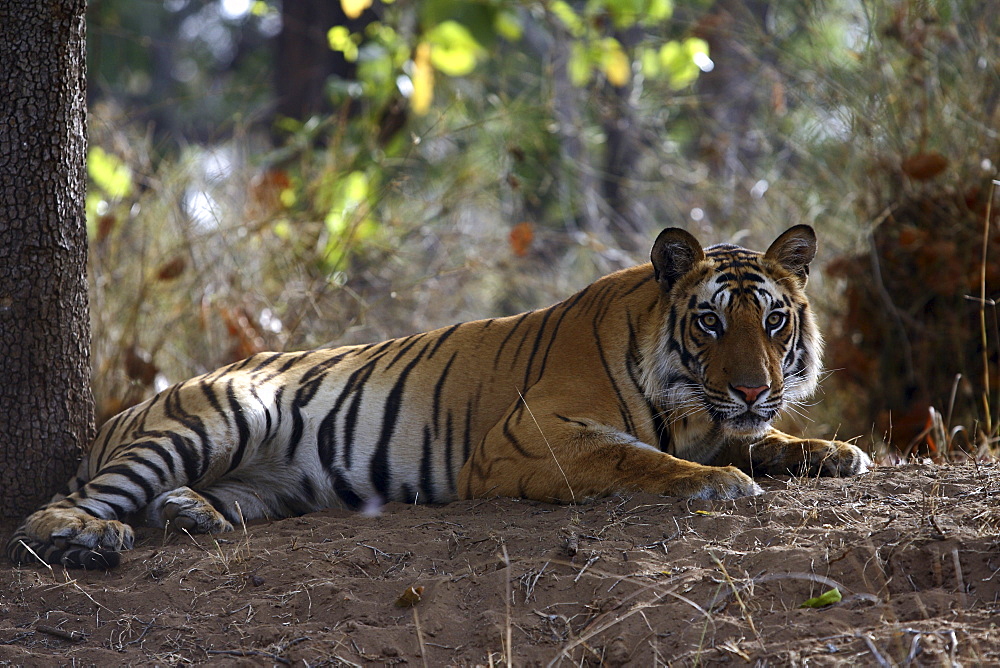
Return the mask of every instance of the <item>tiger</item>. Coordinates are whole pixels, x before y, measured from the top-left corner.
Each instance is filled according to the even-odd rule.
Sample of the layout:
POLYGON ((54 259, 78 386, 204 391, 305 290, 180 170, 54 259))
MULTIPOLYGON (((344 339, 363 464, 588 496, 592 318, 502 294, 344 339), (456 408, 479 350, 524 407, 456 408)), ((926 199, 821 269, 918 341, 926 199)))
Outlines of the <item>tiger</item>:
POLYGON ((771 426, 787 406, 802 403, 816 390, 823 342, 804 290, 818 243, 812 226, 796 224, 777 237, 764 254, 726 243, 705 248, 684 228, 666 228, 655 238, 648 263, 614 272, 553 306, 516 315, 468 322, 379 343, 282 353, 263 353, 175 385, 106 421, 65 490, 27 518, 8 543, 8 556, 17 565, 42 562, 86 569, 114 568, 136 539, 129 521, 194 533, 222 533, 251 520, 286 518, 330 507, 365 509, 390 501, 439 504, 459 499, 505 496, 554 503, 572 503, 619 493, 643 492, 694 499, 734 499, 764 492, 752 477, 775 474, 851 476, 869 471, 873 461, 861 448, 847 442, 793 437, 771 426))

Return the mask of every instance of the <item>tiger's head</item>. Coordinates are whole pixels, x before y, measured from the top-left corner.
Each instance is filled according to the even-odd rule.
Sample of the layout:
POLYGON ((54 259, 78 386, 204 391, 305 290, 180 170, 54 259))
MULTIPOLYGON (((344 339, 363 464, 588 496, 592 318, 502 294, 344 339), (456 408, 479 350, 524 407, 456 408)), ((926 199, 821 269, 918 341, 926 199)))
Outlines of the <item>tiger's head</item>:
POLYGON ((822 341, 804 292, 810 263, 816 254, 816 235, 811 227, 799 224, 782 233, 763 254, 725 243, 704 249, 690 233, 676 227, 661 231, 650 252, 654 272, 665 306, 665 317, 655 345, 654 364, 647 371, 647 389, 662 400, 661 404, 685 415, 704 411, 713 423, 732 435, 750 437, 761 435, 784 407, 806 399, 815 389, 820 369, 822 341))

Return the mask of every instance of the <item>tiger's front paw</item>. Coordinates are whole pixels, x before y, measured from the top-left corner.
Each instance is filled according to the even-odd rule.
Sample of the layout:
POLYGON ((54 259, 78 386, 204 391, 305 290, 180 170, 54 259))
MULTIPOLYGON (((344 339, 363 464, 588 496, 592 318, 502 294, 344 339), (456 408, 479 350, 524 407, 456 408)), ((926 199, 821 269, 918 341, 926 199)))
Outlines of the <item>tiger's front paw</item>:
POLYGON ((855 445, 838 441, 820 441, 825 445, 818 447, 813 457, 811 472, 817 472, 823 475, 847 477, 866 473, 872 468, 873 463, 869 455, 855 445))
POLYGON ((682 478, 673 482, 668 488, 667 494, 675 496, 681 496, 693 499, 734 499, 746 496, 755 496, 763 493, 763 489, 744 473, 735 467, 698 466, 695 470, 688 473, 682 478))
POLYGON ((751 460, 754 473, 835 476, 844 477, 857 475, 869 471, 873 465, 871 458, 862 450, 856 446, 848 443, 815 439, 798 439, 790 438, 775 438, 751 447, 751 460))

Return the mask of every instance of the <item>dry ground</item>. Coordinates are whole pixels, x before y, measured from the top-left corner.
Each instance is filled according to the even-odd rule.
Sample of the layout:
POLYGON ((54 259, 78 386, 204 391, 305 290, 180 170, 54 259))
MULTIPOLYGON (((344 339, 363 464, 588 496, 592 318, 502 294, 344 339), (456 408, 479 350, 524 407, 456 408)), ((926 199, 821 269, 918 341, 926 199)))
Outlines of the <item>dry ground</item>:
POLYGON ((250 527, 215 539, 143 531, 138 546, 116 571, 91 573, 37 568, 0 568, 0 663, 35 665, 160 665, 209 663, 227 665, 505 665, 646 665, 975 665, 1000 663, 1000 465, 911 465, 881 468, 859 479, 765 480, 766 495, 734 502, 693 502, 642 495, 563 507, 508 499, 456 503, 441 507, 388 505, 375 517, 334 510, 250 527), (844 600, 820 609, 800 609, 802 601, 837 586, 844 600), (409 608, 396 605, 408 587, 422 587, 422 598, 409 608))

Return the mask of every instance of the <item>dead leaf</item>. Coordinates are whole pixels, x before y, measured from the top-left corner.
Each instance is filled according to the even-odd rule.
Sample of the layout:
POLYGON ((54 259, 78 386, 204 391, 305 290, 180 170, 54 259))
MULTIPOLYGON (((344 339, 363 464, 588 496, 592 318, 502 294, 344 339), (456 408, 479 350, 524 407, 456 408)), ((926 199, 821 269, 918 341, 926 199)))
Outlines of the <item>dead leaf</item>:
POLYGON ((418 603, 422 598, 424 590, 424 586, 409 586, 399 597, 395 603, 396 606, 402 608, 412 607, 418 603))
POLYGON ((150 354, 146 351, 133 344, 125 348, 124 365, 127 376, 131 379, 139 381, 142 385, 148 387, 152 385, 159 370, 153 362, 150 354))
POLYGON ((96 241, 99 243, 104 242, 113 230, 117 221, 116 217, 112 214, 105 214, 98 217, 97 222, 97 232, 96 241))
POLYGON ((172 280, 178 277, 183 272, 186 267, 186 261, 182 256, 178 256, 161 265, 157 273, 158 280, 165 281, 172 280))
POLYGON ((527 253, 534 239, 534 227, 532 223, 528 222, 520 222, 512 228, 509 236, 509 240, 512 250, 517 257, 524 257, 527 253))
POLYGON ((948 160, 942 155, 935 152, 923 153, 910 156, 904 159, 901 166, 904 173, 916 180, 927 180, 937 175, 946 169, 948 165, 948 160))

